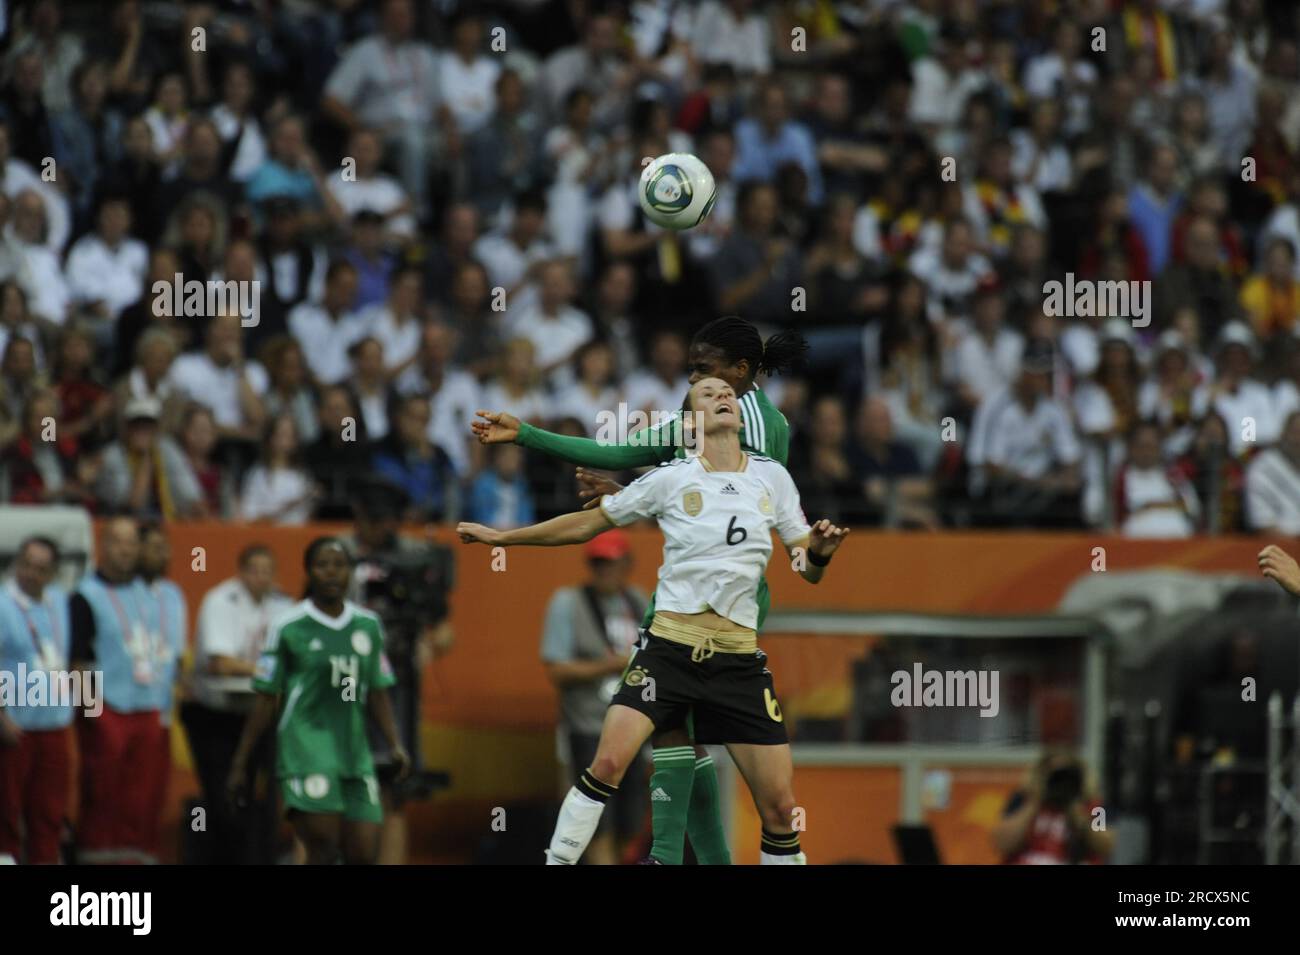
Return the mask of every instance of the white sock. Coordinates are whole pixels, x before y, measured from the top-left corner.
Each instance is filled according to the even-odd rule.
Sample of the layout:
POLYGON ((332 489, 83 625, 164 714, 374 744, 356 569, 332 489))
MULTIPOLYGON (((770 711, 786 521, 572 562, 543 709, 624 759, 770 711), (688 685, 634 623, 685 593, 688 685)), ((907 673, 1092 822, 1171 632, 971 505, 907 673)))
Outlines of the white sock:
POLYGON ((576 865, 596 832, 605 804, 592 799, 573 787, 563 801, 547 855, 547 865, 576 865))
POLYGON ((760 853, 760 865, 806 865, 807 861, 804 853, 801 851, 793 855, 776 855, 763 852, 760 853))

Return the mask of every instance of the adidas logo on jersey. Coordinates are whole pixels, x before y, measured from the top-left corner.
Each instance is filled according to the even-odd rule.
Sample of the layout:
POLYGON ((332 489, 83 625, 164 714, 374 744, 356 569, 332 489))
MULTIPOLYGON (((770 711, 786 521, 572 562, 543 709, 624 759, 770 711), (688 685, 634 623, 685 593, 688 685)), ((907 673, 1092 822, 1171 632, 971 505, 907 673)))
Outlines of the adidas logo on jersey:
POLYGON ((722 494, 739 495, 740 493, 731 482, 727 482, 721 490, 720 493, 722 494))
POLYGON ((671 798, 662 787, 656 787, 651 794, 651 801, 665 801, 672 802, 671 798))

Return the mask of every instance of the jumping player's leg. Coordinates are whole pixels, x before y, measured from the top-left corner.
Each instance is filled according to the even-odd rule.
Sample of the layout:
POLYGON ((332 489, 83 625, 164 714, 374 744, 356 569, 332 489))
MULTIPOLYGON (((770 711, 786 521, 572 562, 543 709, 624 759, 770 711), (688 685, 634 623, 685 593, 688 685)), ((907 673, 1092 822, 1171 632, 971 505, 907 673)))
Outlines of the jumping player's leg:
POLYGON ((799 837, 792 825, 794 811, 796 807, 793 791, 793 766, 789 744, 772 745, 728 743, 727 748, 750 789, 762 825, 761 864, 807 864, 799 845, 799 837))
POLYGON ((651 740, 655 771, 650 781, 652 816, 654 839, 651 855, 665 865, 681 864, 683 853, 682 832, 687 833, 699 863, 705 865, 730 865, 730 858, 721 817, 716 771, 712 759, 703 747, 694 745, 690 731, 685 727, 656 731, 651 740))
POLYGON ((291 810, 290 819, 296 835, 306 852, 306 865, 332 865, 337 861, 340 849, 342 824, 342 815, 338 813, 314 813, 297 810, 291 810))
POLYGON ((607 710, 596 754, 590 767, 584 771, 564 799, 547 855, 547 864, 573 865, 578 862, 595 832, 606 802, 616 790, 631 763, 654 729, 654 724, 648 716, 630 707, 614 703, 607 710))

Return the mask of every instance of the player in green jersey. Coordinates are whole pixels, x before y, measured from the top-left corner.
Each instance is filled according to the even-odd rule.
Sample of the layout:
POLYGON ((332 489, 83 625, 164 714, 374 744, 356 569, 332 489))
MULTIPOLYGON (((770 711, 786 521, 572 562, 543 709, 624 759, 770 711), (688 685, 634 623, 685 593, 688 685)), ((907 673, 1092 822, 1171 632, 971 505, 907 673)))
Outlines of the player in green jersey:
MULTIPOLYGON (((808 346, 797 333, 778 333, 765 342, 754 325, 733 315, 706 324, 693 336, 687 358, 690 384, 716 377, 731 386, 738 397, 744 424, 740 436, 742 449, 788 463, 789 423, 755 381, 757 374, 786 372, 801 359, 808 346)), ((658 732, 651 739, 655 770, 650 782, 652 792, 661 789, 669 798, 651 801, 654 836, 651 860, 664 864, 681 864, 683 827, 701 864, 730 864, 730 856, 721 819, 717 778, 711 757, 703 747, 695 746, 687 729, 658 732)), ((478 411, 482 419, 471 426, 483 444, 512 442, 589 467, 619 470, 656 465, 687 453, 680 414, 633 434, 622 444, 610 445, 591 439, 558 435, 525 423, 505 412, 478 411)), ((617 493, 621 486, 610 479, 579 468, 580 494, 593 508, 603 495, 617 493)), ((771 602, 766 580, 761 578, 757 595, 760 631, 771 602)), ((641 625, 647 629, 655 614, 653 595, 641 625)))
POLYGON ((384 632, 378 616, 345 600, 354 561, 341 541, 332 537, 315 538, 303 555, 307 579, 306 597, 272 624, 252 683, 259 696, 244 728, 227 783, 228 796, 238 805, 248 783, 247 763, 257 741, 278 715, 276 775, 296 834, 305 847, 309 864, 331 864, 341 855, 348 864, 372 864, 377 858, 382 811, 367 734, 367 712, 373 716, 392 750, 400 778, 411 763, 398 735, 387 690, 396 680, 384 652, 384 632))

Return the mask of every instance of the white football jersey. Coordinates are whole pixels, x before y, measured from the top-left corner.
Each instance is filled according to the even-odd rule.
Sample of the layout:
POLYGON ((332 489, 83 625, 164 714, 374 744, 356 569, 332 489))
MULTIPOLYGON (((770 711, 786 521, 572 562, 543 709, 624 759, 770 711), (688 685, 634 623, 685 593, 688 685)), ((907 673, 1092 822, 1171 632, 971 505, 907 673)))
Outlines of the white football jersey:
POLYGON ((709 609, 743 627, 756 628, 758 619, 757 590, 772 551, 771 529, 790 547, 810 534, 794 482, 784 467, 771 458, 747 453, 742 471, 712 471, 697 454, 663 463, 617 493, 601 497, 601 509, 614 524, 622 526, 643 518, 656 518, 665 538, 663 565, 659 570, 655 609, 696 614, 709 609))

